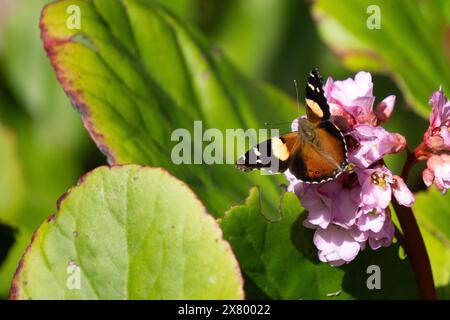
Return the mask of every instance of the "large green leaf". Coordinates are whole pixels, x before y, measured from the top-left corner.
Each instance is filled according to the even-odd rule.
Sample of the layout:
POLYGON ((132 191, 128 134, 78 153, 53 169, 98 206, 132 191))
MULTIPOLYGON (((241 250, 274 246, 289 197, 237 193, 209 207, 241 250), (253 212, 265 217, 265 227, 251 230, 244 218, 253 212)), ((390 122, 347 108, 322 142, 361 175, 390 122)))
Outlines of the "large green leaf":
POLYGON ((332 267, 325 263, 319 262, 312 238, 312 231, 301 226, 305 216, 295 195, 291 193, 286 193, 281 201, 282 219, 278 222, 268 222, 261 214, 259 201, 258 188, 253 188, 245 205, 232 208, 220 222, 224 234, 224 238, 229 241, 240 263, 242 271, 246 277, 250 278, 261 291, 273 299, 335 299, 362 298, 366 299, 377 298, 417 298, 414 276, 408 262, 400 260, 398 256, 398 245, 373 251, 367 248, 349 265, 339 268, 332 267), (367 269, 372 264, 379 266, 381 271, 381 290, 368 290, 366 283, 368 278, 367 269))
POLYGON ((57 215, 50 217, 37 231, 21 262, 12 286, 11 297, 17 299, 228 299, 243 298, 242 281, 238 265, 228 243, 222 240, 220 228, 188 187, 162 169, 130 165, 115 167, 101 167, 84 176, 76 187, 70 190, 59 202, 57 215), (74 277, 78 273, 80 277, 79 287, 74 277))
MULTIPOLYGON (((171 14, 152 1, 132 0, 94 1, 59 1, 47 7, 43 12, 41 23, 42 35, 47 51, 61 83, 82 115, 85 126, 101 150, 108 156, 110 163, 136 163, 163 166, 190 185, 204 202, 213 214, 220 215, 233 203, 244 199, 249 186, 258 184, 262 187, 264 199, 275 203, 279 192, 278 183, 274 177, 260 177, 259 173, 243 174, 230 165, 174 165, 171 159, 171 152, 176 143, 171 141, 171 133, 178 128, 186 128, 192 133, 194 120, 203 120, 203 128, 218 128, 223 134, 227 128, 261 128, 265 122, 289 121, 295 117, 295 105, 291 100, 274 89, 248 80, 233 68, 219 51, 210 49, 202 37, 171 14), (66 23, 68 16, 65 9, 72 4, 80 5, 81 13, 81 30, 67 28, 66 23)), ((201 143, 202 138, 197 135, 191 137, 193 141, 201 143)), ((227 155, 235 159, 235 150, 229 149, 227 155)), ((229 138, 225 144, 229 146, 232 142, 229 138)))
POLYGON ((378 72, 386 72, 392 75, 402 89, 410 105, 423 116, 427 118, 430 110, 428 100, 432 92, 437 90, 442 83, 446 91, 450 90, 450 59, 448 41, 450 7, 447 1, 418 1, 400 0, 396 1, 382 0, 376 2, 353 0, 340 2, 329 0, 317 0, 313 7, 313 14, 318 22, 319 30, 323 38, 337 54, 347 66, 355 70, 366 69, 378 72), (374 12, 369 5, 376 5, 380 10, 381 29, 369 29, 366 22, 374 12))
POLYGON ((421 230, 431 262, 434 280, 437 287, 439 298, 450 299, 450 192, 444 196, 436 189, 433 187, 426 192, 417 193, 415 204, 413 208, 421 230))

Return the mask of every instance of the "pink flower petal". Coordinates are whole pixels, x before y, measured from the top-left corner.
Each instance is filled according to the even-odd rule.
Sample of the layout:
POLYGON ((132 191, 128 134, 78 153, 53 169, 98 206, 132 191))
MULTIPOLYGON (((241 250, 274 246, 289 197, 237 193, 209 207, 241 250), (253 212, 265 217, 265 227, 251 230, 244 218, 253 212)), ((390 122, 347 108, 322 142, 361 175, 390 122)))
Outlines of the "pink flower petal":
POLYGON ((382 228, 384 224, 385 220, 385 210, 383 209, 377 209, 373 208, 375 209, 363 210, 363 214, 359 217, 358 222, 358 226, 361 231, 368 231, 379 232, 382 228))
POLYGON ((433 171, 427 168, 422 172, 422 177, 425 184, 428 187, 432 185, 434 180, 434 176, 433 171))
POLYGON ((383 128, 379 126, 374 127, 369 125, 361 124, 359 125, 355 125, 351 134, 358 142, 358 146, 349 153, 349 160, 354 163, 362 167, 367 167, 373 163, 381 159, 384 155, 399 152, 406 146, 406 140, 402 135, 388 132, 383 128))
POLYGON ((359 202, 354 201, 351 194, 353 191, 345 188, 341 188, 337 190, 337 191, 333 199, 331 208, 333 213, 333 222, 340 225, 348 227, 354 224, 356 219, 359 206, 359 202))
POLYGON ((450 151, 450 102, 443 93, 442 88, 438 91, 434 92, 429 102, 432 108, 432 111, 430 115, 430 125, 424 136, 424 142, 433 153, 437 154, 441 151, 450 151))
POLYGON ((394 197, 396 198, 399 204, 404 206, 411 207, 414 202, 414 196, 405 183, 402 178, 394 174, 393 179, 393 186, 392 188, 394 197))
POLYGON ((318 254, 320 260, 325 261, 335 266, 340 265, 344 262, 350 262, 356 257, 362 246, 356 241, 353 238, 348 230, 338 227, 334 225, 330 225, 327 229, 316 229, 313 240, 319 251, 318 254))
POLYGON ((393 111, 396 99, 396 95, 391 95, 387 97, 376 106, 374 112, 376 116, 380 122, 387 122, 391 116, 393 111))
POLYGON ((440 134, 446 147, 450 147, 450 127, 446 126, 442 126, 440 129, 440 134))
POLYGON ((375 250, 381 247, 386 247, 390 245, 391 245, 393 239, 395 234, 395 228, 390 219, 386 219, 385 223, 383 227, 378 233, 370 232, 369 240, 369 244, 372 249, 375 250))
POLYGON ((387 207, 391 200, 391 188, 390 184, 392 180, 392 173, 384 166, 380 166, 373 169, 367 169, 355 168, 355 172, 357 173, 359 182, 362 186, 361 193, 361 197, 362 203, 366 209, 377 208, 383 209, 387 207))

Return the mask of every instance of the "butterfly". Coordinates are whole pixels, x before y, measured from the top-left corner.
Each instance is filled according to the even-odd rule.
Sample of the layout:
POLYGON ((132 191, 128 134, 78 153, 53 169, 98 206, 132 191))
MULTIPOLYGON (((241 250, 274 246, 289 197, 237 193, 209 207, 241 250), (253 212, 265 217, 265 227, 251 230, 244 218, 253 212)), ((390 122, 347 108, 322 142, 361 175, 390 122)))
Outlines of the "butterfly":
POLYGON ((253 147, 237 160, 236 166, 243 171, 249 171, 255 169, 264 169, 272 173, 280 173, 289 170, 300 182, 317 184, 333 180, 346 170, 348 166, 346 141, 340 129, 330 121, 330 108, 325 97, 323 87, 323 80, 317 69, 313 69, 310 73, 306 88, 305 98, 306 106, 306 117, 299 116, 298 121, 298 130, 265 141, 253 147))

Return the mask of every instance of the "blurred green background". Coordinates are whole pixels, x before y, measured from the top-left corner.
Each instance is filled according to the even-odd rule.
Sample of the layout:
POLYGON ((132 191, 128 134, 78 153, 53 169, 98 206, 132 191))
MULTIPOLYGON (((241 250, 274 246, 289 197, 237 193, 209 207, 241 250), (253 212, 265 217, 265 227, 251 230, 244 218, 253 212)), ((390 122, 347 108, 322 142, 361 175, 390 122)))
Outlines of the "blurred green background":
MULTIPOLYGON (((183 19, 192 23, 206 35, 213 45, 221 49, 235 65, 251 78, 271 83, 295 98, 294 79, 298 79, 300 88, 304 87, 307 75, 312 67, 318 67, 324 76, 340 80, 354 75, 356 69, 374 71, 374 91, 377 103, 390 94, 398 96, 393 117, 385 127, 389 130, 399 132, 406 136, 411 149, 419 143, 427 126, 427 110, 428 96, 442 84, 449 91, 450 31, 450 1, 419 1, 380 2, 388 8, 381 13, 382 29, 370 30, 363 26, 368 16, 366 9, 370 3, 366 1, 326 1, 274 0, 166 0, 161 2, 183 19)), ((12 274, 33 232, 45 218, 55 212, 57 199, 85 172, 107 161, 99 152, 83 127, 80 118, 59 85, 42 46, 38 24, 41 10, 48 0, 0 0, 0 289, 0 297, 6 298, 12 274)), ((409 184, 415 191, 423 189, 419 165, 412 173, 409 184)), ((396 172, 400 172, 404 154, 388 157, 388 165, 396 172)))

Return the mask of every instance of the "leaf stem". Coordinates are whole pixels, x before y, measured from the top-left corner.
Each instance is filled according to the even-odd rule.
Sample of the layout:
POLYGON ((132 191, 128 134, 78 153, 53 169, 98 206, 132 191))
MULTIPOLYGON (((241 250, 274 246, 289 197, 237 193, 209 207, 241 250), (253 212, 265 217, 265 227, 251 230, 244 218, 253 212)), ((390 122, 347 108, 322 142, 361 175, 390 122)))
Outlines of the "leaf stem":
MULTIPOLYGON (((433 279, 432 271, 428 254, 419 227, 415 218, 413 210, 411 208, 402 206, 393 198, 393 205, 403 232, 403 245, 414 271, 419 292, 421 299, 436 299, 437 297, 433 279)), ((407 148, 407 154, 408 154, 402 173, 402 177, 406 184, 410 170, 418 161, 418 160, 413 152, 412 154, 407 148)))

